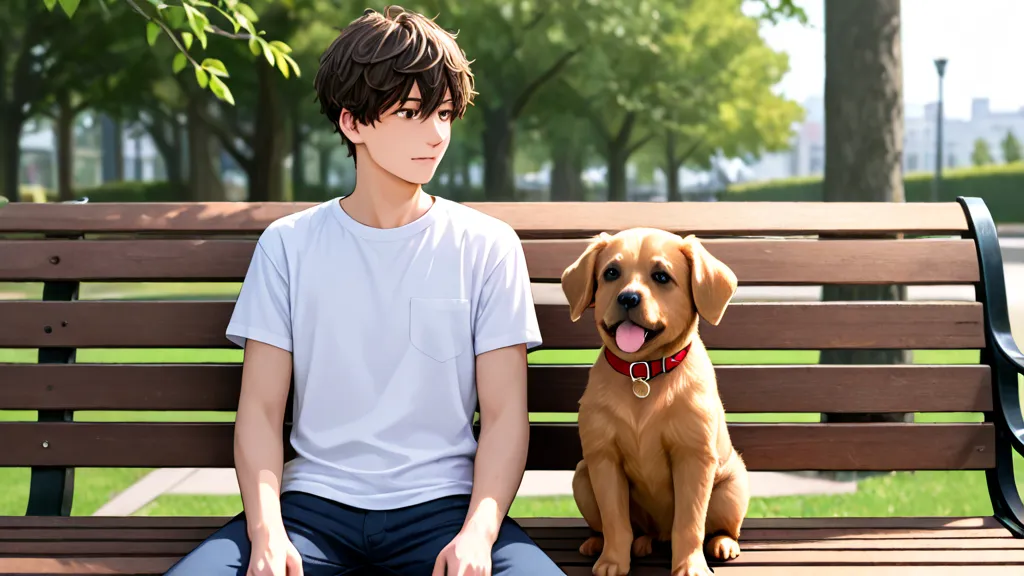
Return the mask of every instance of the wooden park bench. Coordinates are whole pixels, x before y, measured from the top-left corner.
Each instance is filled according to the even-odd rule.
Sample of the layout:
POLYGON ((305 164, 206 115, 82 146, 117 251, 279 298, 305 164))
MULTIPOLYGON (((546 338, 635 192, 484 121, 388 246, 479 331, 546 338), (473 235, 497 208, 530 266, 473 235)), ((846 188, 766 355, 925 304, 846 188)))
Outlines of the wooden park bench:
MULTIPOLYGON (((701 327, 708 348, 722 350, 912 349, 980 351, 980 363, 965 365, 718 365, 719 388, 729 414, 818 413, 966 412, 985 415, 981 423, 736 423, 729 429, 751 471, 985 470, 994 515, 986 517, 850 518, 840 508, 821 518, 752 518, 746 521, 740 558, 711 567, 723 575, 1024 575, 1024 508, 1014 483, 1013 452, 1024 452, 1018 381, 1024 362, 1011 337, 1001 255, 992 218, 982 201, 964 198, 958 203, 926 204, 607 203, 474 205, 512 224, 523 239, 532 278, 538 285, 538 311, 546 349, 596 350, 600 343, 590 314, 573 324, 556 285, 562 272, 595 233, 645 225, 702 237, 710 251, 732 267, 744 287, 840 284, 960 285, 974 290, 974 301, 914 302, 743 302, 732 305, 718 327, 701 327)), ((240 364, 76 364, 76 350, 91 348, 232 348, 223 335, 232 301, 75 301, 80 284, 88 282, 240 281, 244 275, 258 234, 274 219, 307 206, 301 204, 223 204, 159 204, 9 205, 0 212, 0 281, 45 282, 42 301, 0 301, 0 348, 38 349, 38 364, 0 364, 0 410, 38 410, 38 421, 0 422, 0 466, 32 468, 27 514, 0 518, 0 574, 160 574, 227 519, 218 517, 91 517, 70 515, 76 467, 232 467, 231 422, 74 421, 75 411, 234 411, 238 403, 240 364)), ((585 384, 588 365, 532 365, 529 371, 529 406, 534 413, 573 413, 585 384)), ((524 518, 521 522, 569 575, 588 575, 594 560, 577 553, 589 530, 578 518, 524 518)), ((572 470, 581 456, 576 427, 564 417, 533 422, 528 469, 572 470)), ((663 550, 634 562, 633 575, 668 574, 668 553, 663 550)))

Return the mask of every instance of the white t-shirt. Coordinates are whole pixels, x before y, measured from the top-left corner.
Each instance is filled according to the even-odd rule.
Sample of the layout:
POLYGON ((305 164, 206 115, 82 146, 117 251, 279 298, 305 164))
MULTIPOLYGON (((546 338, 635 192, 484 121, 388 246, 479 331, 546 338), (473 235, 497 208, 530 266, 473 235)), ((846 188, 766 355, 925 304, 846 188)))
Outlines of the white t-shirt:
POLYGON ((260 237, 227 329, 227 338, 242 347, 250 337, 292 352, 295 390, 291 442, 298 456, 285 464, 281 490, 300 490, 364 509, 397 508, 448 495, 471 493, 476 443, 472 428, 476 408, 475 355, 521 342, 534 349, 541 341, 526 263, 520 239, 506 222, 437 196, 426 214, 409 224, 391 229, 368 227, 351 218, 335 199, 274 221, 260 237))

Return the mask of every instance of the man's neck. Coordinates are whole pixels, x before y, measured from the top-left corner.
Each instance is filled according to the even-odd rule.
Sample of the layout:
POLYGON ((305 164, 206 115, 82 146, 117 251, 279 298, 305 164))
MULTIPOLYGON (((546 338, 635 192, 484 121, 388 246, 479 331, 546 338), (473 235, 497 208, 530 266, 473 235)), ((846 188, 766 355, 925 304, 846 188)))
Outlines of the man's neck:
POLYGON ((383 169, 366 155, 362 155, 357 165, 356 186, 352 193, 341 200, 341 205, 348 215, 363 225, 381 229, 395 228, 411 223, 425 214, 433 204, 433 198, 422 190, 421 186, 401 179, 383 169))

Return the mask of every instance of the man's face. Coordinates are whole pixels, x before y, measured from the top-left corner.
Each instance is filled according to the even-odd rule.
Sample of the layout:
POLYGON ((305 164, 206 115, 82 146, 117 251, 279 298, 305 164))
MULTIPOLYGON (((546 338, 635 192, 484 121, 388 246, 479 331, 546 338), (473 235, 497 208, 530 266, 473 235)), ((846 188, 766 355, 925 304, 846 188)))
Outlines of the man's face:
POLYGON ((454 114, 450 91, 446 91, 444 102, 431 116, 425 116, 420 113, 420 92, 418 86, 414 85, 405 104, 397 103, 380 115, 380 119, 369 125, 356 124, 347 110, 341 116, 341 126, 346 136, 357 145, 361 144, 372 161, 388 172, 401 179, 422 186, 430 181, 450 142, 451 127, 454 114))

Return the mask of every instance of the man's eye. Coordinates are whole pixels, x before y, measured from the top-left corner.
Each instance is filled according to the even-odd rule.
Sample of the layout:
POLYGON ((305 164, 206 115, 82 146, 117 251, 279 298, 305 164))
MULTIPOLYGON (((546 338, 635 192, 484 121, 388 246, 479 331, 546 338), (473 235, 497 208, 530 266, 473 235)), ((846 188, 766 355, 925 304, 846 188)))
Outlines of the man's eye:
POLYGON ((405 109, 397 111, 397 115, 404 118, 412 118, 416 116, 417 111, 405 109))
POLYGON ((449 110, 444 110, 439 113, 439 114, 441 118, 443 121, 447 121, 451 119, 453 113, 449 110))

